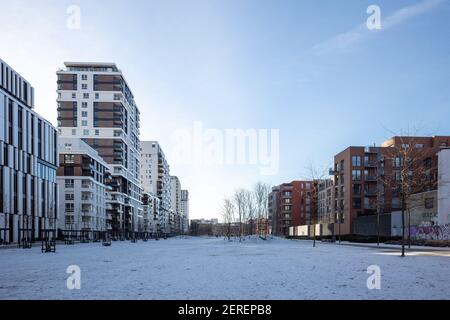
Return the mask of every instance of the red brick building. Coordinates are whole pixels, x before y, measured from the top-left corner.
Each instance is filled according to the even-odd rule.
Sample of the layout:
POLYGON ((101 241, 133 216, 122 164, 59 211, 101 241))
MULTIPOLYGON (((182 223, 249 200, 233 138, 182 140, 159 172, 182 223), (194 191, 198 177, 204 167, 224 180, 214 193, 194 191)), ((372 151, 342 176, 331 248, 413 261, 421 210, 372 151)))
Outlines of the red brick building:
POLYGON ((334 233, 348 234, 360 234, 355 225, 355 221, 360 217, 376 215, 378 211, 382 214, 388 214, 401 209, 401 201, 398 186, 399 175, 403 161, 401 149, 409 149, 418 166, 422 166, 426 177, 414 192, 418 193, 435 190, 437 178, 437 154, 440 149, 450 145, 450 136, 438 136, 434 137, 394 137, 386 141, 379 147, 371 147, 351 146, 334 156, 334 175, 335 181, 334 202, 334 233), (341 216, 341 224, 338 223, 338 216, 341 216))
POLYGON ((273 188, 272 192, 269 196, 269 215, 272 220, 272 232, 276 235, 284 236, 289 235, 289 227, 309 224, 313 222, 314 208, 314 185, 312 181, 292 181, 292 182, 282 184, 273 188))

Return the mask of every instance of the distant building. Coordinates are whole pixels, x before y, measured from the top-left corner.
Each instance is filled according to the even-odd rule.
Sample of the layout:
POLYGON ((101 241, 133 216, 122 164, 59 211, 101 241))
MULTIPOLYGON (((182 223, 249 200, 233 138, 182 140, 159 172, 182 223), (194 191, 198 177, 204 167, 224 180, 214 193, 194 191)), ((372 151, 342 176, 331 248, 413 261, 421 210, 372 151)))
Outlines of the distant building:
POLYGON ((171 182, 171 210, 173 211, 174 217, 173 223, 171 225, 171 234, 180 234, 182 233, 181 229, 182 225, 181 204, 181 186, 179 178, 176 176, 170 176, 171 182))
POLYGON ((268 208, 270 216, 272 220, 273 229, 272 231, 275 235, 288 236, 290 227, 310 224, 312 220, 312 214, 314 214, 314 186, 312 181, 292 181, 292 182, 282 184, 274 188, 269 196, 268 208))
POLYGON ((184 233, 185 234, 189 232, 189 194, 188 190, 181 190, 181 216, 182 224, 181 229, 183 234, 184 233))
POLYGON ((209 219, 211 220, 203 219, 194 219, 190 221, 190 234, 194 236, 219 235, 221 229, 220 228, 219 224, 218 219, 209 219))
POLYGON ((49 232, 54 232, 56 228, 58 196, 56 178, 56 170, 58 165, 57 148, 57 131, 51 124, 34 111, 34 88, 22 77, 0 58, 0 243, 17 243, 25 239, 31 241, 47 237, 49 232))
POLYGON ((144 191, 142 198, 143 206, 143 226, 142 231, 153 237, 159 237, 163 235, 163 231, 160 225, 161 213, 160 208, 160 202, 159 198, 154 195, 153 193, 144 191))
POLYGON ((141 141, 141 178, 144 191, 152 193, 158 197, 159 201, 159 209, 160 211, 158 225, 159 223, 160 232, 166 234, 170 234, 173 227, 174 214, 172 210, 172 206, 170 168, 163 151, 161 147, 157 141, 141 141))

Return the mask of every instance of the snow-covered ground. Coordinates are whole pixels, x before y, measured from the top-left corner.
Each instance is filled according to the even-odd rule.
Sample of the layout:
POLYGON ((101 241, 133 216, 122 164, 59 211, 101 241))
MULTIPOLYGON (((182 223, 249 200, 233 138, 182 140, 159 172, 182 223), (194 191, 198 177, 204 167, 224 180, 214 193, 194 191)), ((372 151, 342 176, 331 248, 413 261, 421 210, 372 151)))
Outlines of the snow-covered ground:
POLYGON ((176 238, 165 240, 133 243, 127 242, 114 242, 110 248, 97 243, 58 246, 56 253, 42 254, 37 245, 32 250, 16 249, 0 249, 0 299, 305 299, 450 299, 450 251, 412 252, 407 258, 400 258, 397 250, 335 245, 318 242, 317 247, 312 249, 311 242, 276 239, 265 241, 258 239, 249 239, 243 243, 225 241, 220 238, 176 238), (78 265, 81 269, 81 290, 68 290, 66 284, 68 265, 78 265), (381 269, 381 290, 369 290, 366 285, 369 265, 378 265, 381 269))

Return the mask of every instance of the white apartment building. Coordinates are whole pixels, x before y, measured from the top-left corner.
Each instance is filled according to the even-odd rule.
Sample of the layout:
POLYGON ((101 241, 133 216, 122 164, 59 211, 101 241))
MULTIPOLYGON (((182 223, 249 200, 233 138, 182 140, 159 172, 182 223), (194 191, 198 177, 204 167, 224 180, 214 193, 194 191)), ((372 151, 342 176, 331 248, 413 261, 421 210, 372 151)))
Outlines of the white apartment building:
POLYGON ((57 71, 58 82, 58 127, 60 136, 80 138, 99 153, 99 155, 107 164, 111 177, 107 183, 111 188, 110 203, 112 208, 107 211, 108 222, 112 227, 112 236, 131 237, 139 231, 139 219, 142 219, 142 211, 140 175, 140 113, 129 86, 122 73, 114 63, 65 62, 65 68, 57 71))
POLYGON ((141 167, 141 178, 144 191, 152 193, 159 199, 159 210, 158 223, 160 232, 164 234, 170 234, 173 223, 173 213, 171 203, 171 187, 170 168, 164 154, 162 149, 157 141, 141 141, 141 159, 140 163, 141 167))
POLYGON ((59 211, 58 230, 66 237, 71 237, 75 236, 85 240, 100 239, 102 233, 111 229, 111 226, 107 224, 107 217, 106 213, 107 205, 107 193, 108 187, 104 184, 107 177, 107 164, 98 154, 94 149, 80 139, 76 138, 60 138, 58 143, 59 157, 59 167, 57 171, 57 180, 60 198, 59 205, 59 211))
POLYGON ((142 199, 143 203, 144 228, 144 232, 148 233, 148 235, 157 238, 161 236, 162 232, 160 224, 160 202, 159 198, 152 193, 144 191, 142 199))
POLYGON ((438 154, 438 171, 439 175, 438 190, 438 221, 439 225, 447 225, 450 221, 450 149, 446 148, 441 150, 438 154))
POLYGON ((189 231, 189 194, 188 190, 181 190, 181 209, 182 223, 181 230, 182 228, 182 233, 187 234, 189 231))
POLYGON ((172 231, 171 233, 179 234, 183 231, 181 229, 182 225, 181 204, 181 186, 179 178, 176 176, 170 176, 171 182, 171 210, 173 211, 174 217, 174 222, 172 226, 172 231))

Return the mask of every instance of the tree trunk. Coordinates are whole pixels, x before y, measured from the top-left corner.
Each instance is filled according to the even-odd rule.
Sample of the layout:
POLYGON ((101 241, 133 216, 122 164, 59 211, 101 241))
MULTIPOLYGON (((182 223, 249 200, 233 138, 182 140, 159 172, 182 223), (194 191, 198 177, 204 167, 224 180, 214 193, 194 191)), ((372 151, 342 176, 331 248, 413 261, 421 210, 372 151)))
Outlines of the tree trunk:
POLYGON ((404 196, 402 196, 402 250, 401 257, 405 257, 405 221, 405 203, 404 196))
POLYGON ((377 215, 377 245, 379 248, 380 242, 380 213, 378 210, 377 215))

